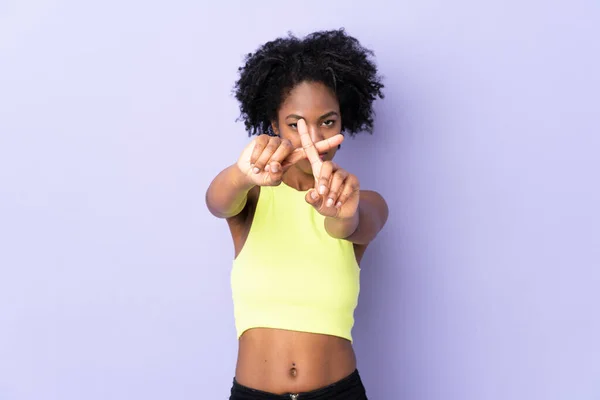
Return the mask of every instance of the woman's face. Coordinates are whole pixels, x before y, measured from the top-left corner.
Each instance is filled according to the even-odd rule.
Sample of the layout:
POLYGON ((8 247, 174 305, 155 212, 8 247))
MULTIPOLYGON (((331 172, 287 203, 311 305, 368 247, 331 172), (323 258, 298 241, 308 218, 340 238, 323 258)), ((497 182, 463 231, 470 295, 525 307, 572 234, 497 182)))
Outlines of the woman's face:
MULTIPOLYGON (((290 140, 296 149, 302 146, 297 128, 298 119, 304 119, 313 142, 317 142, 341 133, 341 117, 337 98, 331 89, 321 83, 305 81, 295 86, 291 91, 279 109, 277 123, 272 126, 274 130, 281 138, 290 140)), ((295 164, 299 169, 308 174, 312 174, 310 163, 305 159, 295 164)), ((322 160, 332 160, 335 154, 337 147, 322 155, 322 160)))

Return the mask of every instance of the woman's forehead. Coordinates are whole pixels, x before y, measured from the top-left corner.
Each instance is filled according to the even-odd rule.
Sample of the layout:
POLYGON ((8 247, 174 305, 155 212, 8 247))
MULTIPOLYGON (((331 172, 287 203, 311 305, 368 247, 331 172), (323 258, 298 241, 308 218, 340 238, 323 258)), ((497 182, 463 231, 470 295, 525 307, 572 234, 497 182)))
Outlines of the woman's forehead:
POLYGON ((308 113, 313 113, 321 115, 331 111, 338 111, 339 107, 338 101, 332 90, 324 84, 317 82, 302 82, 294 87, 289 93, 281 106, 281 111, 289 111, 289 113, 298 112, 308 113))

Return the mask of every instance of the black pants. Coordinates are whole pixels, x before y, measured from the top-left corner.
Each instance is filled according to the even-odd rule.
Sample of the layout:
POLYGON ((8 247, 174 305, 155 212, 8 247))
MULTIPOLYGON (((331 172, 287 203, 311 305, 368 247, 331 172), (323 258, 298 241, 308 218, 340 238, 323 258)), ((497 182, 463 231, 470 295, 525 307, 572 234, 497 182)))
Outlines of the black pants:
POLYGON ((229 400, 368 400, 366 396, 366 392, 357 369, 352 374, 341 380, 325 387, 308 392, 283 394, 274 394, 249 388, 241 385, 234 379, 229 400))

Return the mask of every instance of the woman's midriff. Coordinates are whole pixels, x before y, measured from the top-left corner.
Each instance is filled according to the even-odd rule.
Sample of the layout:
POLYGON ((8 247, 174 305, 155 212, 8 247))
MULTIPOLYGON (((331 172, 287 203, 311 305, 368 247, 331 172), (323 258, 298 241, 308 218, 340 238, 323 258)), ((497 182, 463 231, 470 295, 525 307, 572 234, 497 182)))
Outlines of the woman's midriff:
POLYGON ((356 370, 356 358, 350 341, 334 336, 265 328, 255 328, 247 331, 240 337, 235 380, 241 385, 267 392, 278 394, 306 392, 320 388, 341 380, 356 370))

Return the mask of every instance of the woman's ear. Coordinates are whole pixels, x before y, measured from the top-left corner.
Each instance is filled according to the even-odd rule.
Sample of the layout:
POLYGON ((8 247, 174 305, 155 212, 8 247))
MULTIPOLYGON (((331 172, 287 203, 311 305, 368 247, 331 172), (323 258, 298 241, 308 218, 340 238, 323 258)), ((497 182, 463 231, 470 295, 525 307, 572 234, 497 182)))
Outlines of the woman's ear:
POLYGON ((276 121, 272 121, 271 124, 271 129, 273 133, 275 136, 279 136, 280 135, 278 127, 278 123, 277 125, 276 121))

